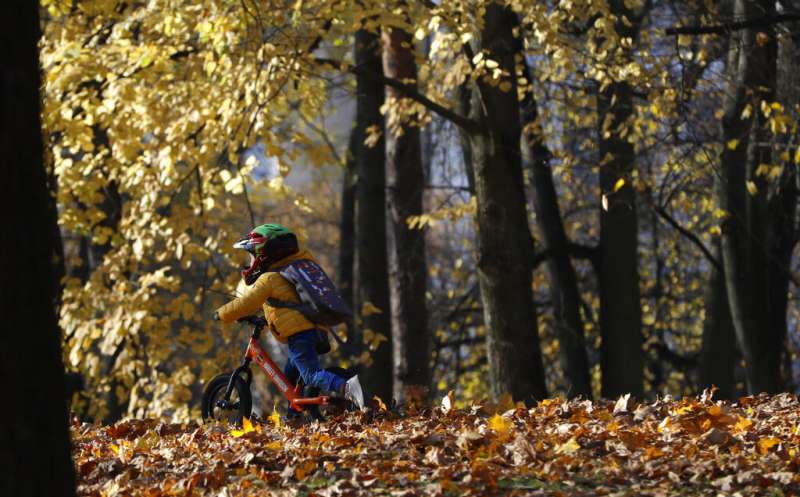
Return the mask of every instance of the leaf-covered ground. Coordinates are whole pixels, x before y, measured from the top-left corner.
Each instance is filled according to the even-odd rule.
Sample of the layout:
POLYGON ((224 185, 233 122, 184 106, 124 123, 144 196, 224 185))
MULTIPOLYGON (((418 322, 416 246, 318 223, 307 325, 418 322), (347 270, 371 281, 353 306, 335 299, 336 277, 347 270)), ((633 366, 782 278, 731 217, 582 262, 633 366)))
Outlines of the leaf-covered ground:
POLYGON ((271 422, 238 430, 223 425, 167 424, 154 420, 130 420, 111 426, 74 425, 74 454, 81 496, 214 496, 311 495, 330 496, 389 495, 393 496, 438 495, 800 495, 800 403, 795 395, 746 397, 734 404, 713 401, 708 397, 637 404, 623 397, 616 402, 544 401, 531 410, 520 407, 495 415, 486 414, 487 406, 458 409, 437 407, 402 416, 392 412, 352 413, 330 421, 292 428, 271 422))

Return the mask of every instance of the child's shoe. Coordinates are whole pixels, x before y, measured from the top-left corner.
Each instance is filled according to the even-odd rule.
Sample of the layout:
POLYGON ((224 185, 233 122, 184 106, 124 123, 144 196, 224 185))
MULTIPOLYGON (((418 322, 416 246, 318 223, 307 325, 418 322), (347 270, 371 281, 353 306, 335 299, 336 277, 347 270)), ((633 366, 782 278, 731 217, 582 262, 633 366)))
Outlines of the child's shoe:
POLYGON ((344 397, 355 404, 358 408, 360 410, 364 408, 364 401, 362 388, 357 375, 349 379, 344 386, 344 397))

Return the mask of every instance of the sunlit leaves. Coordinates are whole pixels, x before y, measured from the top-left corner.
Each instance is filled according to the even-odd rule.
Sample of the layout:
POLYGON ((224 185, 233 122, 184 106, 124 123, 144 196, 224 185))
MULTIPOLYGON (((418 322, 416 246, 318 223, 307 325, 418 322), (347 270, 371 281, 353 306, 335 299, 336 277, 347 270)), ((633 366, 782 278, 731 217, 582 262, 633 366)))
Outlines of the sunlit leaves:
POLYGON ((502 495, 513 489, 529 489, 567 496, 624 493, 634 487, 642 494, 670 494, 676 487, 691 494, 726 492, 748 495, 789 488, 800 483, 796 471, 800 405, 795 397, 787 395, 742 398, 739 403, 713 402, 711 396, 637 404, 631 400, 625 411, 614 412, 615 403, 545 399, 533 408, 518 407, 503 414, 484 415, 480 404, 444 411, 436 408, 405 416, 389 411, 356 413, 289 429, 274 429, 245 421, 241 430, 218 424, 168 424, 152 420, 130 420, 111 426, 73 425, 74 456, 80 494, 90 495, 114 487, 118 493, 164 496, 188 489, 219 495, 266 495, 294 491, 302 484, 322 495, 373 495, 377 489, 392 495, 428 495, 437 488, 448 488, 453 494, 502 495), (750 411, 754 415, 746 431, 735 428, 750 411))

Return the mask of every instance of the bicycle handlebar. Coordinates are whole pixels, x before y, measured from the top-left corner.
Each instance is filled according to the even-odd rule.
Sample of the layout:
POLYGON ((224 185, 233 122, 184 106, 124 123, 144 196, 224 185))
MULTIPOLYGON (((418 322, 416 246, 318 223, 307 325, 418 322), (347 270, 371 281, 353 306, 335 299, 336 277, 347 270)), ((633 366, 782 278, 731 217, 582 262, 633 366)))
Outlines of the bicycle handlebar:
POLYGON ((249 315, 238 319, 237 322, 248 323, 258 327, 263 328, 267 323, 266 319, 262 317, 254 315, 249 315))

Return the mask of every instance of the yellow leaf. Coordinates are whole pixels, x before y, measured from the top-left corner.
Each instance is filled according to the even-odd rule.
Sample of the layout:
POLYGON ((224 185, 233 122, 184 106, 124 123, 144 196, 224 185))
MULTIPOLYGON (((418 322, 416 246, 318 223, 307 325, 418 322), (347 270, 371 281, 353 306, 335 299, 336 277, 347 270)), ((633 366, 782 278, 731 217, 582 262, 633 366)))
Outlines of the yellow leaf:
POLYGON ((254 429, 253 425, 249 419, 245 417, 243 420, 243 427, 245 431, 245 432, 249 432, 254 431, 254 429))
POLYGON ((752 420, 751 419, 739 416, 737 422, 733 428, 737 431, 744 431, 748 429, 752 424, 752 420))
POLYGON ((556 447, 556 453, 561 454, 569 454, 573 453, 579 449, 580 449, 580 445, 577 441, 575 437, 571 437, 567 442, 556 447))
POLYGON ((732 139, 727 142, 727 148, 731 150, 735 150, 737 147, 739 143, 739 140, 737 139, 732 139))
POLYGON ((625 184, 625 179, 623 178, 619 178, 615 183, 613 188, 613 192, 616 192, 620 190, 625 184))
POLYGON ((760 107, 762 112, 765 117, 769 117, 770 116, 772 112, 772 108, 767 104, 767 102, 762 100, 760 104, 760 107))
POLYGON ((794 156, 794 160, 795 164, 800 164, 800 146, 798 147, 797 148, 794 156))
POLYGON ((245 417, 242 423, 242 430, 235 429, 230 432, 233 437, 238 438, 246 434, 257 430, 249 419, 245 417))
POLYGON ((370 302, 365 302, 362 306, 361 312, 362 316, 367 316, 375 314, 381 314, 382 310, 370 302))
POLYGON ((510 420, 506 418, 499 414, 496 414, 489 419, 489 428, 493 430, 500 438, 507 438, 510 434, 511 426, 512 424, 510 420))
POLYGON ((273 412, 268 418, 275 428, 281 428, 282 425, 281 418, 277 410, 274 410, 273 412))
POLYGON ((747 104, 743 110, 741 114, 741 119, 747 119, 751 117, 752 113, 752 106, 751 104, 747 104))
POLYGON ((754 196, 758 194, 758 189, 754 182, 750 181, 746 181, 746 187, 750 195, 754 196))
POLYGON ((379 412, 383 412, 387 411, 387 407, 380 397, 376 395, 372 397, 378 407, 379 412))
POLYGON ((760 440, 757 445, 758 447, 758 451, 762 456, 768 453, 770 448, 780 444, 780 440, 774 437, 767 437, 760 440))
POLYGON ((294 472, 295 479, 299 481, 303 480, 307 476, 316 470, 317 464, 314 460, 309 459, 297 467, 294 472))

